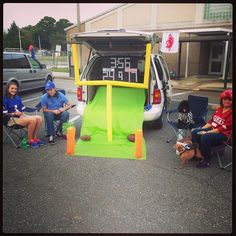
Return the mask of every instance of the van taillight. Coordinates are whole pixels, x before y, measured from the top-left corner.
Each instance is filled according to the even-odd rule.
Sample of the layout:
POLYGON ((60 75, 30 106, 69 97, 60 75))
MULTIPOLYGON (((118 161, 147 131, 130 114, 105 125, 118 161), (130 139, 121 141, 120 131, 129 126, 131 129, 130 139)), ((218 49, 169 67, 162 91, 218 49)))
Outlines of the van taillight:
POLYGON ((78 101, 82 101, 82 86, 78 86, 80 87, 77 87, 77 99, 78 101))
POLYGON ((159 89, 154 89, 153 96, 153 104, 160 104, 161 102, 161 93, 159 89))

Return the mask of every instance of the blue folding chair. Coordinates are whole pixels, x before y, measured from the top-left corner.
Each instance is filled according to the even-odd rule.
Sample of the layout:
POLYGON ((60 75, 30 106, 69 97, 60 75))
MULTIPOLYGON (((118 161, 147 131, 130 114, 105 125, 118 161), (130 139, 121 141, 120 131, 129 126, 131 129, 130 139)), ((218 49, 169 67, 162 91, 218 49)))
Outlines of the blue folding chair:
POLYGON ((187 124, 179 128, 178 117, 178 108, 176 108, 172 110, 165 110, 167 115, 167 121, 174 133, 167 141, 168 144, 174 137, 178 138, 179 134, 182 138, 184 138, 184 134, 183 134, 185 130, 187 131, 196 128, 200 127, 206 124, 206 118, 208 110, 208 97, 205 97, 193 95, 189 95, 188 97, 188 101, 190 109, 191 113, 192 112, 194 124, 187 124))

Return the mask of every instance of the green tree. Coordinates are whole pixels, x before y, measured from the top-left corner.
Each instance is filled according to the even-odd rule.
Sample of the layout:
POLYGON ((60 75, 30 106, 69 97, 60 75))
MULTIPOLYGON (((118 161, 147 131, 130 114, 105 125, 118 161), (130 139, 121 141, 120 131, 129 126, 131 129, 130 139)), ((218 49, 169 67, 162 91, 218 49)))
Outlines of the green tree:
POLYGON ((40 35, 41 43, 41 47, 47 49, 51 49, 51 44, 49 40, 49 35, 53 33, 54 31, 55 24, 56 20, 55 19, 51 17, 45 16, 44 18, 39 21, 40 22, 36 24, 35 29, 34 36, 33 34, 34 41, 37 41, 38 37, 38 35, 40 35))
POLYGON ((4 29, 3 34, 3 49, 7 47, 6 40, 7 33, 4 29))
POLYGON ((15 21, 13 21, 13 22, 8 30, 8 32, 3 39, 4 40, 3 45, 4 43, 4 48, 20 48, 19 39, 18 27, 17 26, 15 23, 15 21))
POLYGON ((27 26, 22 28, 21 33, 22 31, 22 38, 23 38, 22 42, 22 46, 26 51, 31 43, 32 44, 36 46, 37 44, 35 43, 37 43, 34 39, 33 37, 35 29, 35 27, 31 25, 29 25, 27 26))
POLYGON ((49 35, 49 39, 51 46, 51 48, 55 50, 55 48, 57 44, 62 46, 62 51, 65 51, 67 46, 66 41, 66 34, 64 30, 66 28, 71 25, 73 24, 66 19, 61 19, 55 23, 54 31, 49 35))
MULTIPOLYGON (((28 45, 33 44, 37 48, 39 48, 39 41, 38 39, 40 35, 41 48, 48 50, 55 50, 55 46, 58 44, 62 46, 62 51, 66 50, 66 34, 64 29, 73 24, 66 19, 61 19, 57 22, 53 17, 46 16, 38 22, 35 26, 29 25, 20 29, 22 46, 23 50, 28 50, 28 45)), ((19 48, 19 39, 18 28, 13 20, 13 22, 11 26, 6 33, 3 34, 3 42, 4 48, 8 47, 15 48, 19 48)))

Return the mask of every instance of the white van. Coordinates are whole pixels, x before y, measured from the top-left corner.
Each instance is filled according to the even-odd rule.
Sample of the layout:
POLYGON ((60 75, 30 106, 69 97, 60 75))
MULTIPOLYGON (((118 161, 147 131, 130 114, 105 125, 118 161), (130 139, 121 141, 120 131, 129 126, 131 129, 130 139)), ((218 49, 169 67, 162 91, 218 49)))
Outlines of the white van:
POLYGON ((3 89, 5 89, 6 84, 9 82, 14 82, 18 85, 19 91, 33 90, 34 89, 44 87, 46 82, 50 80, 53 81, 53 76, 51 72, 47 68, 46 70, 46 65, 40 63, 37 59, 33 59, 30 54, 25 53, 13 52, 3 52, 3 89))
MULTIPOLYGON (((111 80, 132 82, 143 83, 144 75, 146 48, 146 43, 156 43, 157 39, 157 35, 144 32, 129 31, 121 29, 123 30, 104 30, 93 32, 77 33, 72 36, 72 42, 84 44, 90 49, 90 57, 87 64, 82 73, 80 79, 85 81, 94 80, 111 80), (125 64, 130 65, 134 64, 137 68, 137 72, 135 77, 125 76, 123 75, 127 72, 125 64), (113 68, 117 68, 117 72, 111 74, 101 69, 113 65, 113 68)), ((153 127, 160 128, 163 126, 163 112, 164 108, 171 99, 171 83, 168 68, 162 56, 158 54, 151 54, 151 60, 149 86, 146 92, 146 99, 144 109, 144 122, 150 122, 153 127)), ((87 103, 93 100, 95 94, 98 86, 79 86, 77 89, 77 95, 78 103, 77 110, 79 115, 82 116, 87 103)))

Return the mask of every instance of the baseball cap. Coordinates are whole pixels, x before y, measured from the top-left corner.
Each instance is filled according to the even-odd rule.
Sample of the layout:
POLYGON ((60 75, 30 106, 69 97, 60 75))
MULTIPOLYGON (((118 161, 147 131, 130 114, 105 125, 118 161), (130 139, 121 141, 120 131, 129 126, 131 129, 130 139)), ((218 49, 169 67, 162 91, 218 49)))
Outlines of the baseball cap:
POLYGON ((227 90, 223 91, 220 95, 220 99, 226 98, 230 98, 232 101, 232 90, 227 90))
POLYGON ((45 90, 47 90, 55 88, 55 84, 51 81, 48 81, 45 86, 45 90))

